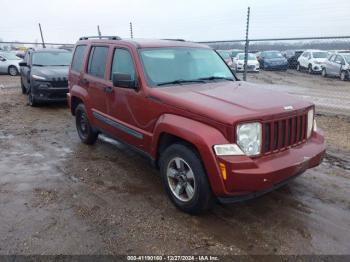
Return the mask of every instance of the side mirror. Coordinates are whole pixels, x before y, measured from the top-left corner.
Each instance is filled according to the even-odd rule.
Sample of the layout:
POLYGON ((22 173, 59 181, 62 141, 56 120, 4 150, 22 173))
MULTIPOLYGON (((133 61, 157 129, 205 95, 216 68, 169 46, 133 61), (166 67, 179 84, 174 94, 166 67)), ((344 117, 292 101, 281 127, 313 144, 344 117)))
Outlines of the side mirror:
POLYGON ((24 67, 28 66, 26 62, 22 61, 20 63, 19 61, 19 66, 24 67))
POLYGON ((136 81, 132 79, 130 74, 114 73, 112 76, 112 78, 113 86, 123 88, 127 88, 136 89, 136 81))

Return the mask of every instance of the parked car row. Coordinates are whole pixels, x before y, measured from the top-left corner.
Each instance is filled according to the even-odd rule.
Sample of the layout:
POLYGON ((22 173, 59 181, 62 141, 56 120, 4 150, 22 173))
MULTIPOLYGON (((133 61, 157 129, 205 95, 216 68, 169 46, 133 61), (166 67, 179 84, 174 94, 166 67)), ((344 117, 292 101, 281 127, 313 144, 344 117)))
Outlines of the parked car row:
POLYGON ((7 74, 14 76, 18 75, 20 68, 19 63, 21 60, 15 53, 11 52, 4 51, 0 51, 0 73, 7 74))
MULTIPOLYGON (((288 69, 295 69, 299 71, 306 71, 310 74, 314 74, 321 73, 323 77, 332 76, 338 77, 344 81, 350 79, 350 51, 348 50, 334 51, 314 50, 288 50, 283 52, 277 51, 265 51, 254 53, 248 53, 247 62, 247 68, 248 72, 259 72, 260 69, 267 70, 278 70, 285 71, 288 69)), ((216 50, 222 57, 232 70, 239 72, 244 72, 244 65, 245 53, 230 50, 216 50)))
MULTIPOLYGON (((34 106, 44 101, 59 101, 67 99, 71 113, 75 118, 77 133, 82 142, 90 145, 95 143, 99 134, 103 133, 126 144, 150 159, 159 172, 166 192, 173 204, 184 212, 195 214, 208 210, 216 200, 226 203, 241 201, 262 195, 283 185, 306 170, 320 164, 325 154, 324 136, 316 129, 314 104, 286 94, 279 94, 246 82, 241 82, 218 54, 208 46, 184 41, 164 40, 123 40, 118 37, 82 37, 76 44, 72 57, 70 52, 56 49, 28 50, 20 64, 22 92, 28 95, 29 104, 34 106)), ((286 67, 285 62, 276 52, 261 53, 264 68, 286 67)), ((232 60, 235 70, 243 70, 244 52, 238 52, 232 60)), ((249 70, 258 71, 261 64, 253 54, 247 54, 249 70)))

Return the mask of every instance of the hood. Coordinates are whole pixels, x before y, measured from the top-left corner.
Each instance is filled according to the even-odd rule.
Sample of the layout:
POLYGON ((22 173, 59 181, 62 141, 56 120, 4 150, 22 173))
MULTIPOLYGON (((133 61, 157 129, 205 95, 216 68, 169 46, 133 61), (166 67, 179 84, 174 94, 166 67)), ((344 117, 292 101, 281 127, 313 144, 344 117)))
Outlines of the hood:
POLYGON ((33 66, 30 73, 45 77, 46 79, 50 80, 64 78, 62 79, 67 79, 68 75, 69 66, 42 66, 44 67, 37 66, 33 66))
POLYGON ((264 61, 267 62, 285 62, 286 60, 286 58, 282 57, 280 58, 264 58, 264 61))
POLYGON ((152 95, 159 98, 165 103, 171 106, 176 107, 206 117, 218 122, 231 124, 237 121, 252 119, 258 120, 265 119, 269 119, 275 115, 291 114, 291 111, 286 111, 283 107, 292 106, 295 110, 304 109, 312 105, 311 103, 305 101, 284 93, 268 89, 272 85, 261 85, 238 81, 235 82, 225 81, 213 83, 184 85, 180 86, 171 86, 151 89, 152 95))

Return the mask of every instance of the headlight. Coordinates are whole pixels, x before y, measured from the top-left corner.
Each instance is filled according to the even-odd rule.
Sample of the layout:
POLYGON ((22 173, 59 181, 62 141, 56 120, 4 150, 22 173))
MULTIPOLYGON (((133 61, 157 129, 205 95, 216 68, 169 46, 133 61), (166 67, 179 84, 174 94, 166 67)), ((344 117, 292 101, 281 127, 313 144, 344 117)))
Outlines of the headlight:
POLYGON ((307 138, 311 138, 310 137, 312 133, 314 120, 314 110, 312 109, 308 111, 308 115, 307 130, 307 138))
POLYGON ((261 150, 261 144, 262 130, 261 123, 249 123, 245 124, 242 124, 237 126, 236 134, 237 136, 237 143, 238 145, 246 155, 251 156, 260 154, 261 150))
POLYGON ((46 80, 46 78, 45 77, 33 74, 32 77, 33 79, 40 80, 46 80))
POLYGON ((215 154, 218 156, 238 155, 244 155, 244 154, 240 148, 235 144, 225 144, 221 145, 215 145, 214 148, 215 154))

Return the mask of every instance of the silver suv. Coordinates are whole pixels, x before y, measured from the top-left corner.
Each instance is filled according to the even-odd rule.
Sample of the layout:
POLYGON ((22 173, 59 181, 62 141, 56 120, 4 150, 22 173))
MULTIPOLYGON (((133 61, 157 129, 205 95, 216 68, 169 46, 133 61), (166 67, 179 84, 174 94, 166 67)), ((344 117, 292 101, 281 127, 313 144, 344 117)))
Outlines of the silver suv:
POLYGON ((329 76, 333 76, 340 77, 341 81, 349 80, 350 73, 350 52, 348 53, 339 53, 329 56, 322 65, 322 76, 326 77, 329 76))

